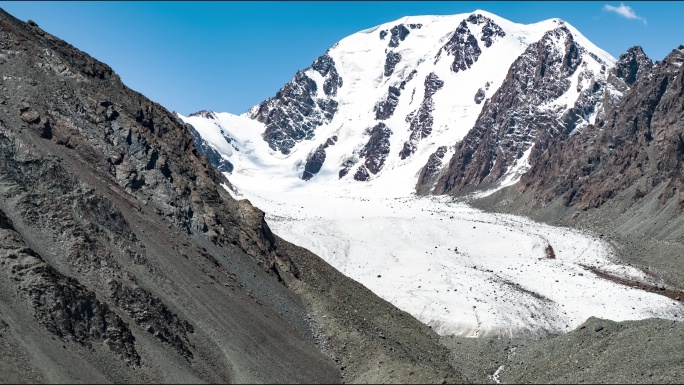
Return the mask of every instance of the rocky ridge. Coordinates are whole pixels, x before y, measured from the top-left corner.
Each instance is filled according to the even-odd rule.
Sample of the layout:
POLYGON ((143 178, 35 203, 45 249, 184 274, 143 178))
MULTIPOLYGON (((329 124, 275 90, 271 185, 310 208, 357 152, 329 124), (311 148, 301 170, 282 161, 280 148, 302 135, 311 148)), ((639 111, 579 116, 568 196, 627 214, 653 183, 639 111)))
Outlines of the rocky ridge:
POLYGON ((303 71, 298 71, 294 78, 271 98, 252 108, 247 114, 251 118, 263 123, 267 126, 263 136, 271 148, 287 155, 299 141, 312 139, 315 129, 333 119, 339 105, 334 98, 338 89, 343 86, 343 80, 336 71, 334 61, 331 57, 325 54, 312 63, 310 67, 303 71), (319 91, 316 80, 315 82, 311 77, 313 71, 324 78, 323 89, 319 91))
MULTIPOLYGON (((576 129, 580 121, 585 125, 597 107, 605 79, 606 63, 601 61, 592 63, 601 67, 601 73, 596 73, 590 69, 587 60, 593 59, 575 40, 571 32, 564 25, 546 33, 540 41, 532 44, 512 65, 503 84, 484 105, 475 125, 457 145, 455 152, 433 189, 436 194, 469 192, 492 186, 515 166, 523 166, 526 161, 523 154, 535 145, 537 138, 543 135, 555 136, 568 135, 576 129), (575 105, 567 110, 566 104, 554 105, 555 101, 567 94, 573 82, 573 77, 577 77, 577 91, 579 95, 575 101, 568 101, 575 105)), ((424 186, 416 186, 424 190, 424 186)))

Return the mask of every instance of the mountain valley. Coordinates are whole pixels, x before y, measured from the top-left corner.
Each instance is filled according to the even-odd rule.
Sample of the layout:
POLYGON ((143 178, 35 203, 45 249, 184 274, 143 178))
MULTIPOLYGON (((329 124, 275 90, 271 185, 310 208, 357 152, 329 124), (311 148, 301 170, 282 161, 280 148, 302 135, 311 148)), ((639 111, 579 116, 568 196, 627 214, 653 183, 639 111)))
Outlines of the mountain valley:
POLYGON ((125 86, 111 68, 29 22, 23 22, 0 10, 0 259, 1 382, 271 382, 322 383, 681 382, 684 377, 684 274, 683 180, 684 46, 676 48, 663 61, 654 62, 637 46, 615 59, 559 18, 523 26, 484 11, 448 16, 410 16, 347 36, 298 73, 273 96, 240 115, 205 110, 186 116, 170 111, 125 86))

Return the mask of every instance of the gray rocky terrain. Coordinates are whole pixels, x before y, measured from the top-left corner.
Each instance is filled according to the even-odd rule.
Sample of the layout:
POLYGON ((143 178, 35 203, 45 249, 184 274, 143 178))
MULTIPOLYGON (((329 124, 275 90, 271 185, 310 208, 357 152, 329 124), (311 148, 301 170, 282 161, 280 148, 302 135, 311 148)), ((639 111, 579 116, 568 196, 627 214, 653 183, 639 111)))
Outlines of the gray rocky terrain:
POLYGON ((23 23, 0 10, 0 265, 0 333, 2 382, 270 382, 326 383, 347 382, 465 382, 465 378, 449 363, 448 352, 433 331, 335 270, 315 255, 291 245, 270 232, 262 212, 246 201, 235 201, 221 185, 229 183, 195 146, 191 131, 164 108, 125 86, 111 68, 39 28, 34 22, 23 23))
POLYGON ((501 339, 470 339, 443 337, 442 342, 451 349, 453 362, 458 364, 471 381, 477 383, 681 383, 684 373, 684 325, 679 322, 655 319, 637 321, 615 322, 591 317, 577 329, 567 334, 541 340, 501 339))

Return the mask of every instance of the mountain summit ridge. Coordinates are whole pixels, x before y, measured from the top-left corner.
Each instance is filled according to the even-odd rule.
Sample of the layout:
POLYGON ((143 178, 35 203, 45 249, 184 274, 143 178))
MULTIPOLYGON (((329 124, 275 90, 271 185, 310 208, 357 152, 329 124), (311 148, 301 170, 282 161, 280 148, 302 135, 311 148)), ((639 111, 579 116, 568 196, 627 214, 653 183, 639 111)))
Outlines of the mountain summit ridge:
MULTIPOLYGON (((240 142, 229 139, 232 131, 243 131, 237 125, 260 131, 269 148, 256 144, 258 137, 252 134, 239 158, 231 159, 236 153, 222 157, 236 168, 254 170, 257 163, 280 168, 279 176, 293 171, 291 177, 309 181, 318 179, 369 182, 391 179, 386 184, 416 187, 420 192, 450 190, 433 184, 447 171, 449 159, 455 155, 454 145, 463 139, 473 127, 483 108, 505 80, 509 68, 526 49, 554 30, 571 39, 581 67, 573 67, 566 80, 558 79, 554 81, 567 83, 562 94, 548 95, 557 98, 565 94, 568 99, 564 108, 553 113, 549 121, 557 120, 594 81, 605 82, 605 67, 612 67, 617 60, 594 45, 573 27, 560 19, 551 19, 527 25, 514 23, 485 11, 443 16, 408 16, 355 33, 337 42, 308 68, 301 71, 273 97, 251 108, 241 116, 263 124, 259 125, 232 118, 223 126, 221 120, 203 121, 196 117, 180 117, 209 139, 209 146, 225 148, 225 142, 232 141, 234 150, 241 147, 240 142), (384 126, 384 150, 366 152, 371 145, 370 131, 381 122, 384 126), (423 171, 421 181, 414 180, 430 160, 430 173, 423 171), (436 159, 432 154, 443 146, 444 154, 436 159), (219 136, 208 132, 217 130, 224 133, 219 136)), ((521 157, 535 140, 529 137, 525 145, 512 151, 507 162, 499 162, 491 185, 510 183, 518 179, 525 162, 521 157)), ((595 115, 580 114, 573 118, 572 128, 556 128, 566 130, 592 123, 595 115)), ((585 110, 598 110, 600 100, 584 100, 585 110)), ((543 42, 545 46, 560 45, 555 50, 564 50, 558 38, 543 42)), ((495 154, 488 163, 494 164, 495 154)))

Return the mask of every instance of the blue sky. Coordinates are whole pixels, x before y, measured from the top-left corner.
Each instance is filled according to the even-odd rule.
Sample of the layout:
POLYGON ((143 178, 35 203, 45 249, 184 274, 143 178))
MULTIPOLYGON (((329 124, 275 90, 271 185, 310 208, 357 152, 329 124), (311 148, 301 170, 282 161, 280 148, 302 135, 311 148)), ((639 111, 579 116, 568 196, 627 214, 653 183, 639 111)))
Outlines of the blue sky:
POLYGON ((684 2, 622 2, 610 1, 548 2, 386 1, 376 2, 356 1, 198 2, 164 1, 142 2, 96 2, 74 1, 14 2, 0 1, 0 7, 21 20, 33 20, 42 28, 109 65, 119 74, 126 85, 170 109, 186 115, 201 109, 239 113, 273 95, 299 70, 307 67, 337 41, 355 32, 409 15, 447 15, 483 9, 515 22, 530 23, 557 17, 569 22, 597 45, 616 57, 633 45, 641 45, 652 59, 661 60, 673 49, 684 42, 681 17, 684 13, 684 2))

